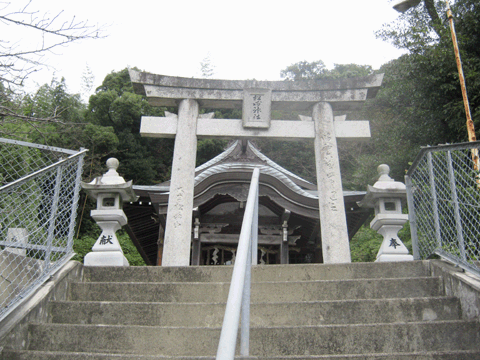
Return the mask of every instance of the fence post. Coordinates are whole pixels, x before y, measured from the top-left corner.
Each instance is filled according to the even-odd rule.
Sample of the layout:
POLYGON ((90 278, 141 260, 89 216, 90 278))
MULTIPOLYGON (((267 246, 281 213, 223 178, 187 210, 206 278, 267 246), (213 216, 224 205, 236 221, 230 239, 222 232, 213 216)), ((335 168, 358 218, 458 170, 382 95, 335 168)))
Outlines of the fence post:
POLYGON ((429 174, 430 185, 432 198, 432 207, 434 215, 434 220, 435 232, 437 243, 437 248, 442 248, 441 232, 440 228, 440 224, 438 210, 438 202, 435 182, 435 178, 433 168, 432 156, 431 152, 427 152, 427 158, 429 174))
POLYGON ((451 151, 447 151, 449 181, 453 204, 454 205, 455 221, 457 237, 459 251, 461 256, 464 261, 466 261, 465 245, 464 241, 463 232, 463 228, 461 223, 461 219, 458 200, 456 188, 456 184, 454 171, 452 163, 451 151))
MULTIPOLYGON (((74 192, 71 205, 71 211, 69 223, 69 228, 67 240, 67 252, 70 253, 73 249, 73 240, 75 224, 77 214, 76 210, 79 197, 80 188, 80 184, 82 175, 85 154, 81 154, 78 160, 75 181, 75 185, 74 192)), ((80 151, 84 151, 84 148, 81 148, 80 151)))
POLYGON ((420 254, 418 240, 417 224, 415 207, 414 202, 414 198, 411 178, 409 175, 405 175, 405 180, 407 196, 408 212, 410 225, 410 229, 412 241, 412 248, 414 260, 420 260, 420 254))
POLYGON ((45 257, 45 269, 49 268, 51 260, 51 256, 53 244, 53 239, 55 235, 56 216, 58 209, 59 196, 63 171, 63 165, 59 165, 57 168, 53 201, 52 199, 52 204, 50 213, 50 217, 48 223, 47 246, 45 257))

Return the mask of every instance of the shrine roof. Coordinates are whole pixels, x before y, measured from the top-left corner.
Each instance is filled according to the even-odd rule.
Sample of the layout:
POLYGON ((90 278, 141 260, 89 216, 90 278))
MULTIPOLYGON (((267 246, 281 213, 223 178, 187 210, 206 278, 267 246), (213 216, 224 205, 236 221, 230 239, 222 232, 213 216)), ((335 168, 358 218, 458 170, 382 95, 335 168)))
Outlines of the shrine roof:
MULTIPOLYGON (((273 161, 258 150, 252 142, 237 140, 223 152, 206 163, 196 168, 195 171, 196 176, 207 169, 219 164, 231 163, 233 167, 233 164, 238 163, 235 167, 239 167, 242 163, 243 165, 248 164, 263 164, 274 169, 290 179, 302 188, 315 189, 316 185, 308 181, 289 171, 273 161)), ((251 170, 251 165, 247 167, 251 170)), ((216 171, 223 171, 219 169, 216 171)))
MULTIPOLYGON (((196 187, 210 177, 215 176, 218 180, 220 176, 229 177, 228 173, 252 172, 255 167, 259 167, 262 174, 267 175, 280 181, 291 190, 301 196, 307 198, 318 198, 317 186, 314 184, 289 171, 273 161, 262 153, 254 144, 249 141, 244 141, 236 140, 223 152, 207 162, 199 166, 195 170, 195 185, 196 187)), ((151 193, 168 193, 170 188, 170 182, 168 181, 161 184, 148 186, 140 185, 134 185, 133 188, 138 195, 147 196, 151 193)), ((362 197, 367 193, 363 191, 343 191, 344 197, 353 198, 362 197)))

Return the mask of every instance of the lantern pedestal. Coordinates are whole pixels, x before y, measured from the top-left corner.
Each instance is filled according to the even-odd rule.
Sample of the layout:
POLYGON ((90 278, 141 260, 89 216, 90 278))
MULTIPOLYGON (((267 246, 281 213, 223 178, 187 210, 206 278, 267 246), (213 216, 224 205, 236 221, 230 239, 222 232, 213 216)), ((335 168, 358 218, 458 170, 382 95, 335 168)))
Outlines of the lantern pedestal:
POLYGON ((95 179, 90 183, 82 183, 82 188, 86 191, 88 195, 94 197, 97 201, 97 209, 91 211, 91 215, 98 225, 103 231, 92 248, 92 251, 84 257, 84 266, 129 266, 128 260, 125 257, 115 233, 127 224, 127 218, 122 208, 123 202, 132 201, 136 201, 137 197, 132 190, 132 181, 126 183, 124 179, 117 174, 116 170, 119 164, 117 160, 112 158, 107 161, 108 172, 104 175, 95 179))
POLYGON ((92 252, 86 255, 84 259, 84 266, 129 266, 128 260, 125 257, 122 250, 115 233, 122 228, 122 226, 128 222, 123 210, 92 210, 91 215, 102 230, 101 234, 92 248, 92 252))
POLYGON ((376 262, 401 261, 409 261, 413 260, 413 256, 408 254, 410 253, 398 236, 398 232, 402 229, 403 225, 408 221, 408 215, 404 214, 398 215, 377 215, 370 224, 371 228, 381 234, 384 238, 376 258, 376 262))
POLYGON ((115 251, 107 251, 103 252, 91 252, 85 256, 84 261, 84 266, 129 266, 129 262, 124 255, 123 252, 115 251))

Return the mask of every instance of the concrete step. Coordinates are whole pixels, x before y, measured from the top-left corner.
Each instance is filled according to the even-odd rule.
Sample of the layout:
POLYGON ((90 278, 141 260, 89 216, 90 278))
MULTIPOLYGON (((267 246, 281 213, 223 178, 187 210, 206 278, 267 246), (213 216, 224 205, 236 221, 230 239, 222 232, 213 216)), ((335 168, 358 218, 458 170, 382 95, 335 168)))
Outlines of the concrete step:
MULTIPOLYGON (((435 322, 401 323, 391 324, 310 326, 288 327, 260 327, 251 329, 250 352, 252 356, 267 357, 275 357, 304 354, 312 355, 371 354, 409 353, 438 351, 477 350, 480 339, 480 324, 474 321, 439 321, 435 322)), ((174 356, 215 356, 220 328, 151 327, 147 326, 111 326, 48 324, 29 324, 30 337, 28 350, 83 352, 98 352, 102 353, 174 356)))
MULTIPOLYGON (((373 354, 363 355, 331 355, 309 356, 310 355, 298 356, 264 357, 253 357, 244 358, 236 357, 236 359, 269 360, 411 360, 480 360, 480 350, 475 350, 471 351, 426 352, 418 353, 373 354)), ((4 360, 15 360, 215 360, 213 356, 174 357, 166 356, 144 355, 107 354, 97 353, 82 353, 33 351, 12 351, 8 350, 4 352, 4 360)))
MULTIPOLYGON (((417 261, 413 262, 379 263, 362 263, 340 264, 302 264, 257 266, 252 269, 252 280, 258 282, 271 281, 332 280, 339 280, 373 278, 405 278, 429 276, 429 263, 425 261, 417 261)), ((94 282, 230 282, 233 266, 192 266, 189 267, 85 267, 84 272, 85 281, 94 282)))
MULTIPOLYGON (((251 326, 277 326, 288 325, 292 326, 334 324, 371 324, 378 323, 456 320, 461 319, 461 312, 459 299, 451 297, 434 297, 428 298, 361 300, 348 300, 312 302, 266 303, 253 303, 251 307, 251 326)), ((158 303, 136 302, 116 302, 106 301, 88 302, 82 301, 74 302, 66 301, 60 302, 52 301, 49 305, 50 322, 68 324, 136 325, 151 326, 166 326, 221 327, 225 309, 225 303, 158 303)))
MULTIPOLYGON (((252 283, 252 302, 320 301, 327 300, 369 299, 388 298, 399 298, 444 296, 442 278, 424 277, 423 278, 395 279, 366 279, 335 281, 268 282, 260 282, 252 283)), ((113 301, 154 302, 226 302, 230 284, 226 283, 121 283, 112 282, 107 283, 95 282, 97 283, 71 283, 70 301, 113 301)))

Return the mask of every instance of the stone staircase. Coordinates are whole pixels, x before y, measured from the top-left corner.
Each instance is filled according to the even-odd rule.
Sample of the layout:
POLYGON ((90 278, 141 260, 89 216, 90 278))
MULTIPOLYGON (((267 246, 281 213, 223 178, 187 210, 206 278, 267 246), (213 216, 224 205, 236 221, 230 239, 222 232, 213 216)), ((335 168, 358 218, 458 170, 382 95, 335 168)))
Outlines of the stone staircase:
MULTIPOLYGON (((253 270, 250 354, 253 359, 301 359, 374 360, 439 359, 471 360, 480 359, 480 323, 462 319, 460 302, 457 298, 445 296, 443 278, 430 276, 429 262, 409 262, 405 263, 358 263, 338 265, 280 265, 258 266, 253 270)), ((3 350, 3 359, 16 360, 61 360, 213 359, 216 352, 232 268, 226 266, 204 267, 181 268, 144 267, 136 268, 84 268, 84 282, 70 284, 69 301, 50 301, 49 306, 49 323, 28 325, 28 339, 25 345, 26 350, 3 350)))

